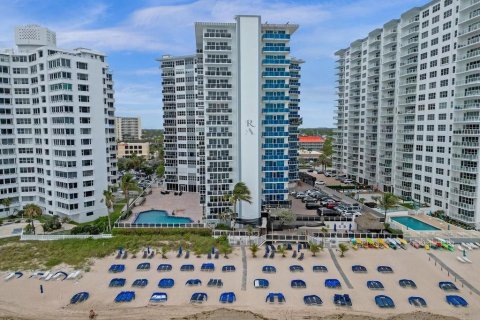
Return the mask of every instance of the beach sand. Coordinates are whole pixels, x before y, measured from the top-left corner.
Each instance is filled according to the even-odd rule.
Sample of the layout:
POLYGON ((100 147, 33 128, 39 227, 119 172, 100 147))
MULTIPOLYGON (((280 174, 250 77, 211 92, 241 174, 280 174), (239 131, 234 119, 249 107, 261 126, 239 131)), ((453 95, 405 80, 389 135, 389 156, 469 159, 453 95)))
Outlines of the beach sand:
MULTIPOLYGON (((461 290, 457 293, 469 302, 468 308, 454 308, 445 302, 446 293, 438 288, 438 281, 454 281, 453 277, 429 259, 427 252, 409 247, 408 250, 370 249, 349 250, 344 258, 336 258, 354 288, 349 290, 327 249, 313 257, 305 250, 305 260, 301 262, 291 258, 291 252, 284 258, 277 254, 274 259, 264 259, 262 249, 254 259, 246 247, 246 290, 242 290, 243 267, 242 252, 238 247, 227 259, 210 260, 217 266, 215 272, 200 272, 202 262, 208 262, 206 257, 175 258, 175 253, 169 253, 167 261, 157 256, 152 259, 137 259, 116 260, 113 255, 103 259, 93 261, 90 272, 85 273, 79 281, 44 281, 28 278, 30 273, 26 272, 24 277, 8 281, 0 280, 0 319, 87 319, 90 308, 99 314, 98 319, 326 319, 363 320, 370 319, 385 319, 398 320, 417 319, 422 320, 477 319, 480 311, 479 296, 456 283, 461 290), (395 301, 395 309, 380 309, 373 303, 376 294, 386 294, 395 301), (334 293, 347 293, 351 296, 353 308, 336 307, 332 301, 334 293), (119 291, 135 290, 137 299, 130 303, 115 304, 113 300, 119 291), (407 298, 412 295, 425 297, 429 307, 421 309, 424 313, 412 313, 420 310, 408 305, 407 298), (267 292, 283 292, 287 302, 281 305, 264 303, 267 292), (152 293, 166 291, 170 299, 163 305, 150 305, 148 301, 152 293), (303 302, 303 295, 318 294, 324 302, 321 307, 306 307, 303 302), (90 299, 80 305, 69 305, 70 298, 79 291, 89 291, 90 299), (208 301, 201 305, 193 305, 188 302, 193 292, 204 292, 208 294, 208 301), (221 292, 236 292, 237 301, 231 305, 222 305, 218 300, 221 292), (338 278, 342 284, 342 290, 326 289, 323 281, 328 278, 338 278), (270 280, 270 289, 253 289, 253 281, 256 277, 270 280), (384 285, 386 290, 372 291, 366 287, 366 280, 380 280, 384 285), (113 277, 127 278, 127 282, 124 288, 109 288, 108 283, 113 277), (402 277, 416 281, 418 289, 404 289, 397 284, 402 277), (125 263, 126 271, 118 274, 108 274, 108 267, 114 263, 125 263), (162 278, 174 278, 175 286, 170 289, 158 289, 158 281, 162 278), (224 288, 208 288, 206 284, 210 278, 221 278, 224 283, 224 288), (306 280, 307 289, 292 289, 289 282, 294 279, 306 280), (136 278, 146 278, 150 281, 146 288, 130 288, 136 278), (379 274, 375 268, 380 265, 389 265, 394 269, 394 274, 379 274), (351 267, 354 263, 364 265, 369 271, 365 274, 352 273, 351 267), (161 273, 156 269, 160 263, 171 263, 174 271, 161 273), (268 264, 276 266, 277 274, 262 274, 261 267, 268 264), (203 282, 201 287, 186 287, 185 282, 192 278, 198 278, 203 282), (291 273, 288 267, 294 263, 304 266, 304 273, 291 273), (195 272, 179 272, 180 265, 188 263, 195 265, 195 272), (142 262, 151 262, 150 271, 136 271, 136 265, 142 262), (312 273, 312 265, 326 265, 328 273, 312 273), (223 274, 221 267, 228 264, 236 266, 236 272, 223 274), (44 289, 44 294, 40 294, 40 284, 44 289)), ((459 252, 434 252, 465 278, 478 281, 478 264, 480 260, 480 251, 472 251, 470 257, 475 262, 470 265, 454 263, 459 252)))

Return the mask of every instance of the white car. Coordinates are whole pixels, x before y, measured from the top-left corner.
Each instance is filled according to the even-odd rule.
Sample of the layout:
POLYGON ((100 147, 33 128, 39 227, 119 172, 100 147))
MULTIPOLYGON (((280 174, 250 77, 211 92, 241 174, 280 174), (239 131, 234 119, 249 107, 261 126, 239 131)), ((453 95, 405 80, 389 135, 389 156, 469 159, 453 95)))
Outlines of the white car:
POLYGON ((347 184, 353 184, 353 180, 349 179, 346 179, 342 181, 344 182, 342 183, 347 184))
POLYGON ((326 184, 325 181, 316 181, 315 184, 315 186, 325 185, 326 184))
POLYGON ((362 213, 357 211, 347 210, 343 212, 343 215, 348 218, 351 217, 357 217, 362 215, 362 213))

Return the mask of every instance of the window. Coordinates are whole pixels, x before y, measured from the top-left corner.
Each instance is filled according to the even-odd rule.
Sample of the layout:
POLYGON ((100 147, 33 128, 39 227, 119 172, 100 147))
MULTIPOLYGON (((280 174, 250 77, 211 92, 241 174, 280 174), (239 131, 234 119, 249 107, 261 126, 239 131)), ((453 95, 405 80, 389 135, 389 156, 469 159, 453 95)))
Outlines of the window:
POLYGON ((88 68, 88 64, 86 63, 81 62, 77 62, 76 64, 78 69, 87 70, 88 68))
POLYGON ((450 21, 448 22, 443 24, 443 30, 445 30, 451 27, 451 22, 450 21))
POLYGON ((450 10, 444 12, 444 18, 446 18, 452 15, 452 9, 448 9, 450 10))
POLYGON ((446 41, 450 40, 451 36, 451 34, 449 33, 445 34, 442 36, 442 41, 446 41))
POLYGON ((438 44, 438 38, 435 38, 431 40, 431 46, 438 44))
POLYGON ((439 18, 440 18, 438 14, 437 16, 433 17, 432 20, 432 24, 434 24, 438 22, 439 22, 439 18))
POLYGON ((446 53, 446 52, 450 51, 450 45, 445 45, 447 46, 443 46, 442 49, 442 53, 446 53))
POLYGON ((435 49, 430 51, 430 56, 432 57, 437 55, 438 53, 438 49, 435 49))
POLYGON ((440 87, 443 87, 448 86, 448 79, 446 80, 441 80, 440 83, 440 87))

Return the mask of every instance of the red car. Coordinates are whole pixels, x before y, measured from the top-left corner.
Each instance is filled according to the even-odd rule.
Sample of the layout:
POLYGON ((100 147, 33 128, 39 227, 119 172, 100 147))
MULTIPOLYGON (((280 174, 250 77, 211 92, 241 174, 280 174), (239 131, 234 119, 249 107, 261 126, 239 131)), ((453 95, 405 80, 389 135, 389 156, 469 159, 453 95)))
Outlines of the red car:
POLYGON ((332 209, 336 207, 337 205, 337 203, 333 201, 328 203, 327 202, 326 208, 328 209, 332 209))

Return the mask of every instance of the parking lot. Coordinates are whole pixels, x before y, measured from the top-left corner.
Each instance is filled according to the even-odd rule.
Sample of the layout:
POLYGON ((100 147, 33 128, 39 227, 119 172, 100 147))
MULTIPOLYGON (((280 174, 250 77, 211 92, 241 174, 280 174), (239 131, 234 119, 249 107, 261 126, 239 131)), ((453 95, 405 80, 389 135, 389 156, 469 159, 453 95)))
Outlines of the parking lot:
POLYGON ((334 178, 336 177, 327 177, 322 173, 316 173, 316 171, 310 172, 307 171, 307 169, 302 169, 299 171, 304 172, 305 172, 314 177, 318 180, 316 181, 324 181, 326 185, 341 185, 343 184, 339 181, 334 178))
MULTIPOLYGON (((317 209, 311 209, 310 210, 306 208, 306 204, 301 199, 297 199, 294 195, 290 194, 289 198, 292 204, 292 210, 295 214, 299 215, 314 216, 318 216, 317 209)), ((313 186, 310 185, 303 182, 299 182, 299 185, 294 189, 290 192, 296 191, 294 192, 302 192, 313 189, 313 186)), ((333 192, 329 189, 323 186, 321 186, 319 191, 326 194, 334 200, 338 201, 342 200, 340 198, 332 194, 333 192)), ((352 199, 348 199, 347 203, 352 204, 357 202, 352 199)), ((326 179, 332 179, 331 177, 326 179)))

